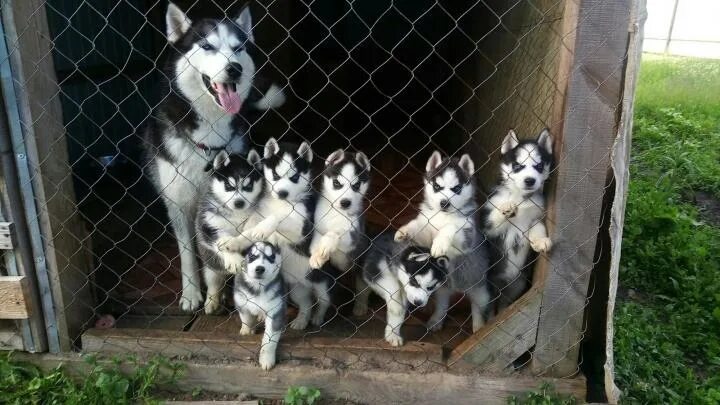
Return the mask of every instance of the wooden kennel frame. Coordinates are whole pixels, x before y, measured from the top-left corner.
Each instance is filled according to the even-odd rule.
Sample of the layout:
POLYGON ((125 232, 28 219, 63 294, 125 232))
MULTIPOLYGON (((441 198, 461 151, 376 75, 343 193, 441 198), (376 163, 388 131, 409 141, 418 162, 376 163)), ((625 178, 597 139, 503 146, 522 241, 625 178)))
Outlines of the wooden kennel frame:
MULTIPOLYGON (((493 321, 446 354, 441 347, 412 342, 400 349, 382 348, 361 339, 347 340, 286 341, 280 349, 305 357, 325 356, 391 358, 433 365, 412 373, 380 370, 333 370, 289 362, 266 374, 249 365, 210 363, 189 359, 187 381, 211 390, 232 391, 241 380, 243 391, 261 395, 280 395, 288 385, 315 385, 329 395, 366 399, 370 383, 383 399, 424 404, 438 398, 482 398, 485 403, 503 402, 507 395, 533 389, 542 380, 551 379, 558 390, 585 397, 586 383, 580 365, 581 345, 592 345, 599 357, 582 359, 602 371, 595 375, 609 402, 618 400, 612 372, 612 315, 617 277, 627 181, 633 95, 641 49, 644 0, 539 0, 530 8, 516 7, 503 16, 498 30, 534 40, 508 43, 495 48, 498 53, 514 49, 508 58, 498 58, 497 71, 483 86, 486 91, 485 105, 499 106, 490 110, 473 102, 464 107, 464 119, 470 128, 482 127, 483 142, 498 145, 512 121, 520 134, 534 133, 545 124, 556 135, 555 152, 560 161, 548 190, 550 235, 556 243, 552 252, 538 264, 531 290, 493 321), (527 352, 533 353, 520 373, 512 371, 511 363, 527 352), (523 58, 541 62, 523 66, 523 58), (543 24, 532 25, 540 12, 543 24), (549 47, 557 52, 543 56, 549 47)), ((2 195, 5 220, 15 224, 6 233, 14 242, 0 244, 15 260, 14 273, 0 276, 0 307, 7 308, 8 300, 24 303, 10 316, 24 320, 11 323, 14 346, 38 353, 49 351, 54 354, 25 356, 48 367, 62 362, 79 373, 85 366, 70 353, 80 342, 83 351, 108 351, 107 343, 123 352, 151 353, 166 347, 169 341, 182 344, 174 354, 182 356, 184 350, 218 353, 232 351, 239 338, 225 339, 197 333, 141 329, 89 330, 93 298, 87 282, 91 264, 86 233, 77 213, 66 148, 63 118, 43 0, 3 1, 2 20, 6 50, 2 81, 2 136, 11 141, 3 151, 3 186, 17 189, 2 195)), ((481 181, 490 184, 496 164, 483 165, 481 181)), ((493 158, 470 143, 468 147, 478 160, 493 158)))

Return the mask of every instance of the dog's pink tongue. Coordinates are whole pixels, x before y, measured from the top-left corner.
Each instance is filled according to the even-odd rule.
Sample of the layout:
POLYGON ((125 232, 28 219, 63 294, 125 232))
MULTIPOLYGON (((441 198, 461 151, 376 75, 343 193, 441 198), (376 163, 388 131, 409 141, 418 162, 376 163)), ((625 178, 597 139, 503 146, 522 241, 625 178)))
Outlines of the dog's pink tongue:
POLYGON ((220 104, 227 113, 234 114, 238 113, 240 111, 242 104, 239 94, 228 84, 222 83, 213 83, 213 87, 217 93, 220 104))

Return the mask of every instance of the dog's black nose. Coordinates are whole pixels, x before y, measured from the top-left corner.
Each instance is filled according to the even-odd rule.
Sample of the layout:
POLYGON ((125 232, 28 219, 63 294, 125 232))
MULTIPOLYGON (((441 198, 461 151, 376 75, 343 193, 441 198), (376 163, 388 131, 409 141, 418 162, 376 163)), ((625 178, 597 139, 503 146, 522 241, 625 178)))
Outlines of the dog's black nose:
POLYGON ((288 191, 284 190, 280 190, 278 193, 278 198, 282 199, 286 199, 287 198, 289 194, 288 191))
POLYGON ((449 200, 444 199, 440 201, 440 205, 441 209, 446 209, 448 208, 450 204, 449 200))
POLYGON ((534 178, 526 178, 524 181, 525 185, 529 187, 535 185, 536 181, 536 179, 534 178))
POLYGON ((241 77, 243 70, 242 66, 238 63, 234 63, 230 63, 226 69, 227 74, 231 81, 235 81, 241 77))
POLYGON ((421 299, 417 299, 413 300, 412 304, 417 307, 421 307, 425 304, 424 303, 421 299))
POLYGON ((261 275, 264 274, 265 270, 266 269, 262 266, 258 266, 256 267, 255 268, 255 272, 257 275, 261 275))
POLYGON ((239 209, 243 209, 245 205, 245 201, 241 200, 235 200, 234 203, 235 208, 239 209))
POLYGON ((340 202, 340 204, 341 208, 346 209, 350 207, 351 203, 352 202, 348 199, 342 199, 340 202))

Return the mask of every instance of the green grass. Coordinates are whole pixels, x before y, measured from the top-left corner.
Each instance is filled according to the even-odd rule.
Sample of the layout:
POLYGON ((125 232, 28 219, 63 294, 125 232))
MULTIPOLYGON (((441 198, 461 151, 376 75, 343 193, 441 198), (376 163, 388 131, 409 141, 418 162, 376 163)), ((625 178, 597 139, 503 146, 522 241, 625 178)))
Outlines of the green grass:
POLYGON ((154 358, 145 363, 138 363, 134 358, 116 359, 109 365, 102 365, 92 357, 85 357, 90 370, 82 381, 72 378, 60 367, 48 372, 41 370, 34 365, 15 361, 10 353, 2 353, 0 357, 0 404, 70 404, 68 405, 159 403, 153 396, 153 392, 161 385, 172 385, 182 369, 179 365, 160 358, 154 358), (131 367, 132 371, 127 373, 120 370, 123 365, 131 367))
POLYGON ((634 290, 633 298, 620 301, 616 314, 615 359, 618 384, 624 392, 623 403, 671 403, 720 404, 720 229, 701 214, 692 202, 692 196, 700 190, 720 199, 720 61, 680 58, 645 57, 642 65, 636 96, 631 173, 625 224, 620 281, 621 288, 634 290))

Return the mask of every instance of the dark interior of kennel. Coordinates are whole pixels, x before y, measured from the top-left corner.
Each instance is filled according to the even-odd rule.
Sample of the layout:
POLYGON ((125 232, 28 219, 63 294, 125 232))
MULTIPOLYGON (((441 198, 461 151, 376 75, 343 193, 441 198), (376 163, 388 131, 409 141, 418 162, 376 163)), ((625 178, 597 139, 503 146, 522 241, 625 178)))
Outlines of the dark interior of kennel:
MULTIPOLYGON (((302 2, 258 2, 252 5, 256 41, 269 59, 257 72, 284 85, 290 101, 279 110, 256 115, 249 137, 258 148, 270 136, 309 141, 320 158, 338 147, 361 150, 370 155, 375 172, 368 216, 370 230, 377 231, 406 222, 413 213, 421 188, 420 177, 426 159, 435 148, 451 155, 470 151, 479 169, 482 189, 487 190, 495 177, 495 150, 510 125, 529 133, 547 125, 553 107, 554 83, 546 76, 558 59, 548 49, 554 46, 551 17, 561 6, 518 2, 464 0, 439 2, 424 0, 354 2, 319 0, 308 5, 302 2), (541 30, 527 29, 533 21, 543 23, 541 30)), ((93 261, 91 279, 95 288, 96 314, 113 313, 120 323, 138 314, 173 314, 180 286, 177 251, 162 204, 143 175, 137 130, 164 93, 157 85, 162 76, 166 3, 147 0, 127 0, 116 3, 49 0, 47 4, 48 21, 55 45, 53 56, 60 89, 78 206, 92 237, 93 261)), ((175 2, 193 19, 236 13, 242 2, 175 2)))

